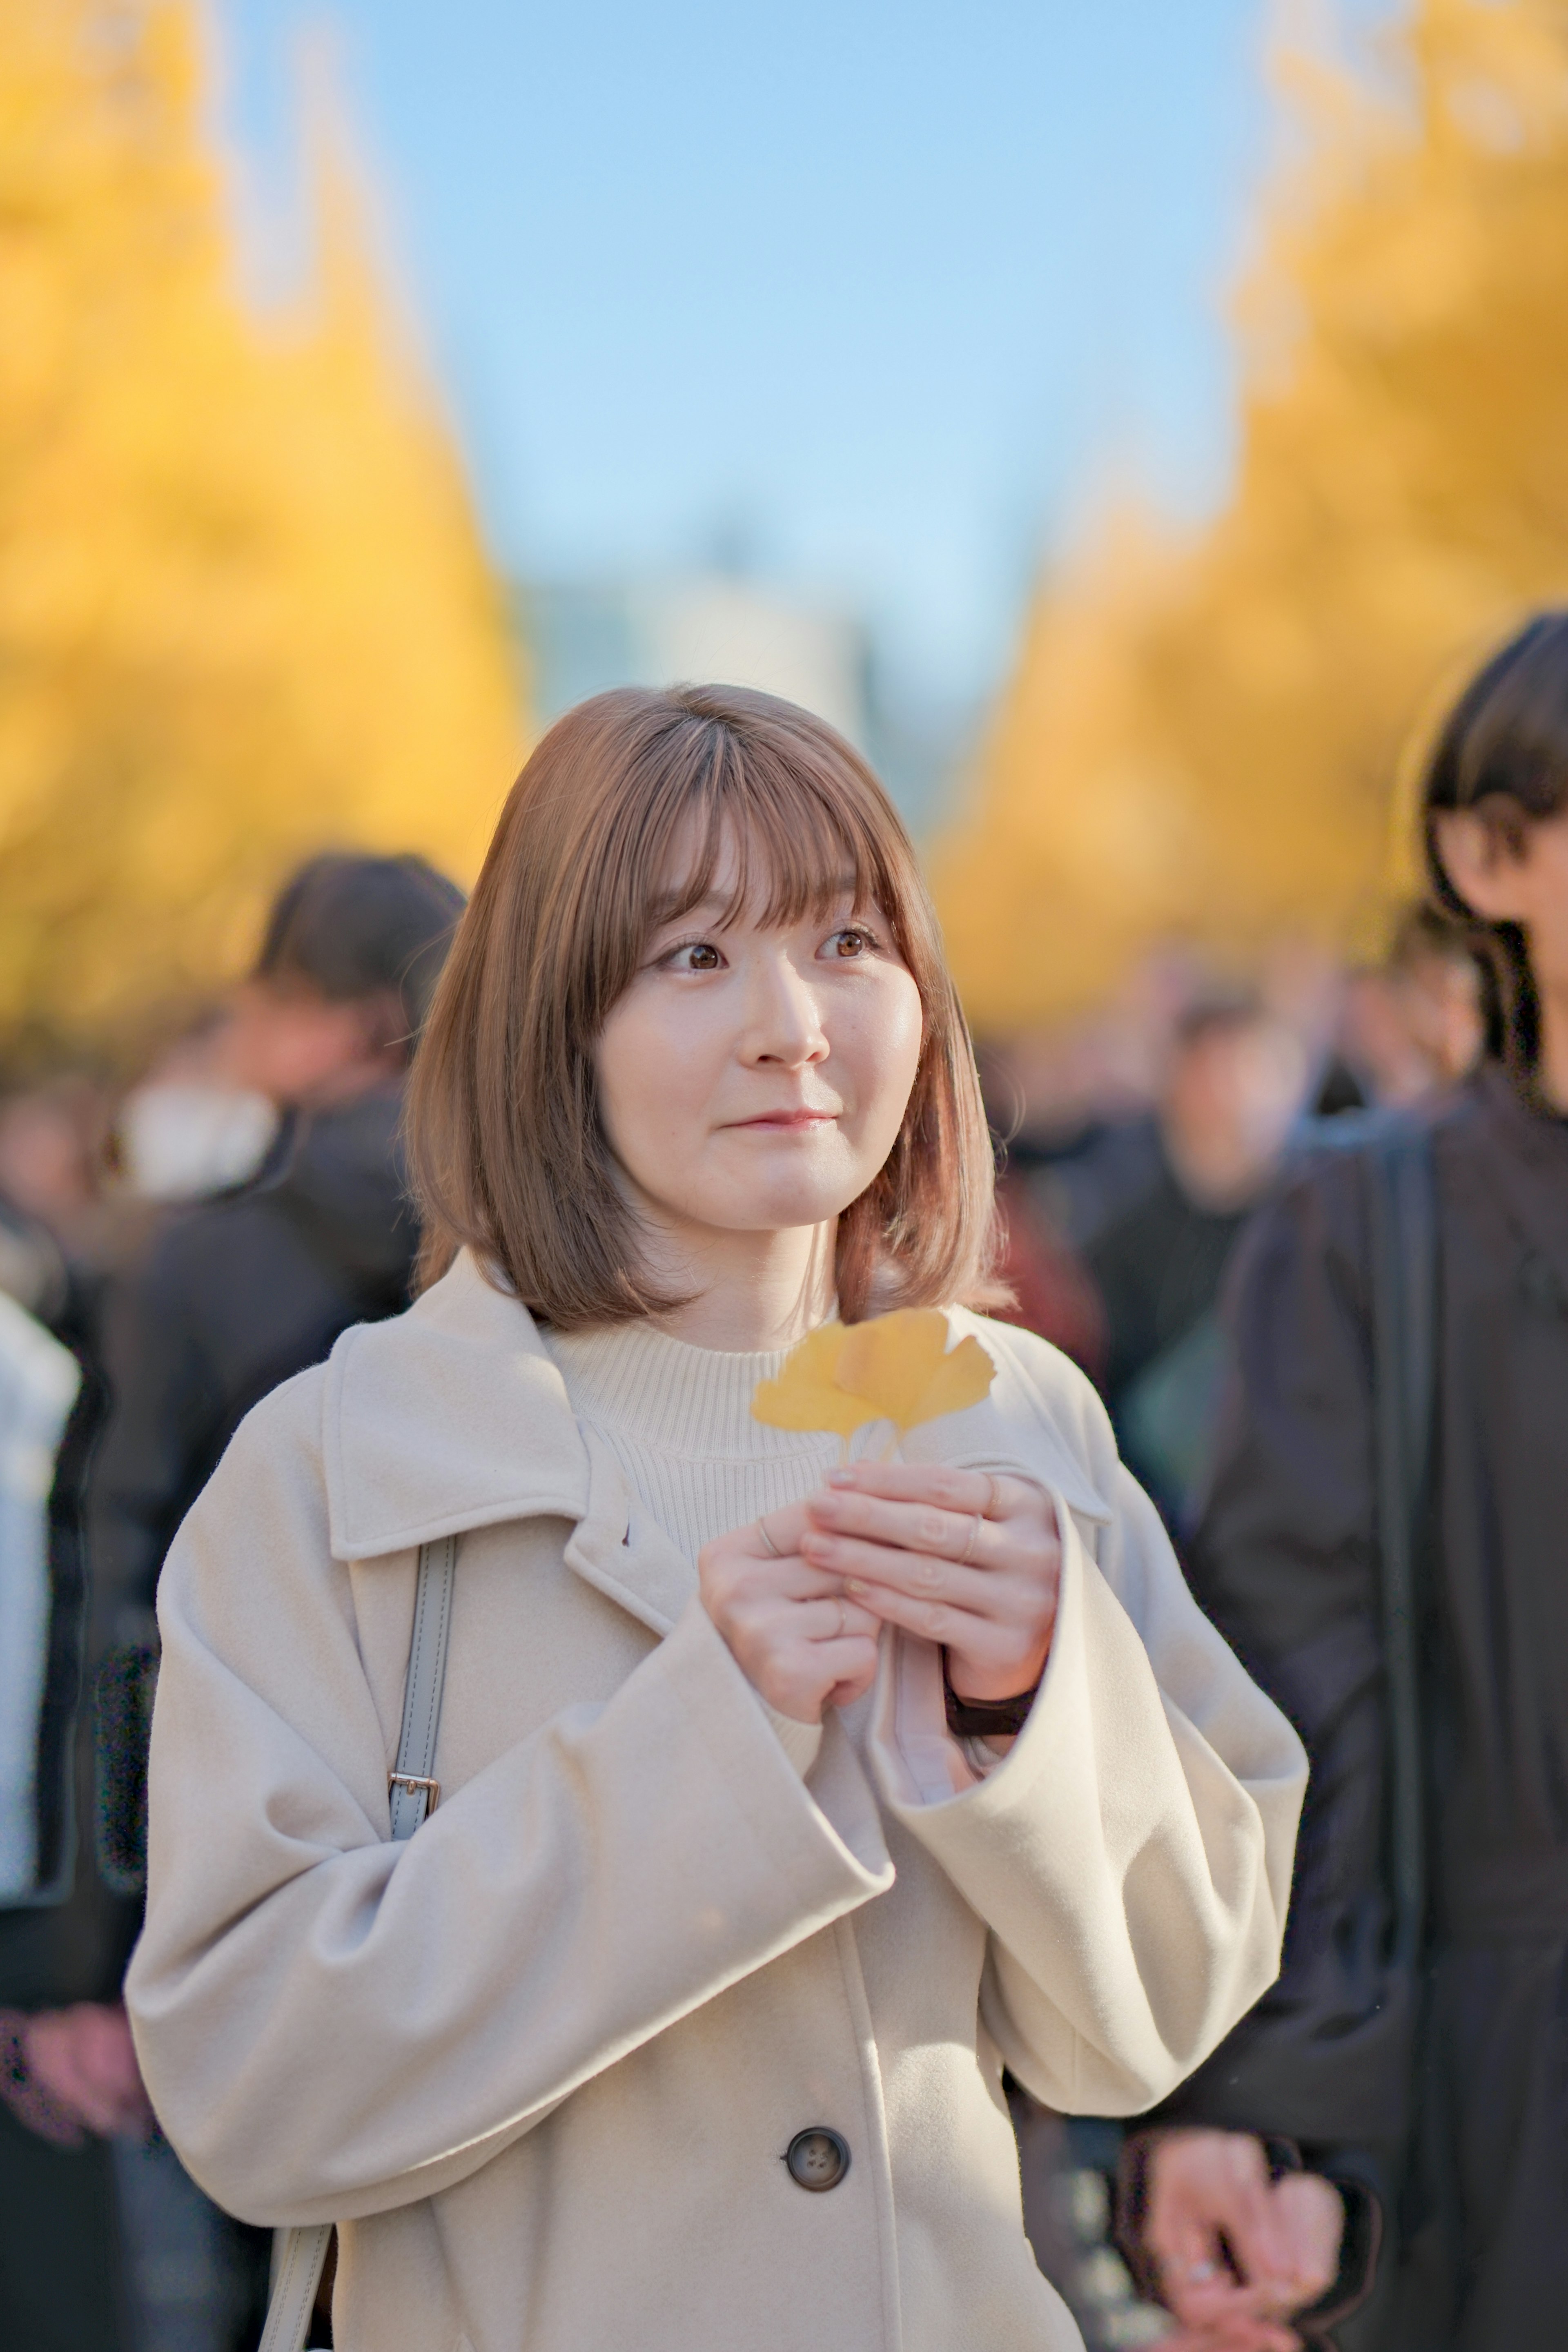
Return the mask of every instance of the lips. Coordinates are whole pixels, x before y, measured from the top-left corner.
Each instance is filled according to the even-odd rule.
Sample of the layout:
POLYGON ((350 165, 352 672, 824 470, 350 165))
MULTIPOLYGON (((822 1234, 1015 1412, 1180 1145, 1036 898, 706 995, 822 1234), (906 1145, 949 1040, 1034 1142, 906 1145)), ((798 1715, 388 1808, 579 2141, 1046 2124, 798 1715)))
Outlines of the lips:
POLYGON ((810 1130, 835 1123, 840 1113, 825 1111, 789 1110, 760 1114, 750 1119, 734 1122, 738 1127, 783 1132, 810 1130))

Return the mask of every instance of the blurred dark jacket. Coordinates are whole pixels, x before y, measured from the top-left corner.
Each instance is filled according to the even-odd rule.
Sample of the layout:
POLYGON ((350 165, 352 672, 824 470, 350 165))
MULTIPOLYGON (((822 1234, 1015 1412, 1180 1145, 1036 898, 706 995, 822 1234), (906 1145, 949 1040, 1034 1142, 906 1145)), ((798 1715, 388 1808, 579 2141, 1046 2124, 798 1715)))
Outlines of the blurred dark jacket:
POLYGON ((1044 1198, 1023 1171, 1006 1167, 998 1174, 997 1208, 1002 1247, 995 1272, 1012 1295, 1011 1303, 991 1310, 1001 1319, 1033 1331, 1062 1350, 1097 1382, 1103 1379, 1106 1342, 1104 1318, 1099 1297, 1075 1253, 1066 1244, 1044 1198))
POLYGON ((110 1284, 103 1318, 103 1361, 112 1403, 87 1488, 87 1530, 93 1593, 89 1648, 96 1685, 100 1778, 97 1803, 99 1864, 110 1884, 131 1895, 140 1888, 144 1835, 143 1759, 157 1652, 152 1608, 161 1565, 173 1535, 246 1412, 278 1383, 323 1359, 344 1328, 395 1313, 407 1304, 418 1239, 398 1137, 402 1091, 384 1089, 329 1111, 290 1116, 257 1175, 242 1186, 169 1215, 135 1263, 110 1284))
POLYGON ((1178 1535, 1186 1532, 1191 1498, 1204 1483, 1209 1465, 1222 1350, 1214 1312, 1228 1258, 1247 1222, 1248 1210, 1209 1210, 1188 1198, 1161 1148, 1142 1192, 1095 1234, 1083 1249, 1083 1261, 1102 1303, 1107 1340, 1103 1385, 1123 1457, 1178 1535))
POLYGON ((1374 1986, 1387 1918, 1385 1722, 1374 1497, 1367 1197, 1354 1152, 1315 1157, 1255 1221, 1234 1260, 1224 1309, 1232 1358, 1209 1498, 1187 1559, 1194 1591, 1255 1676, 1294 1720, 1312 1761, 1281 1980, 1166 2110, 1168 2116, 1296 2137, 1314 2158, 1377 2184, 1408 2259, 1406 2315, 1375 2340, 1431 2352, 1556 2342, 1568 2289, 1568 1123, 1529 1108, 1493 1064, 1430 1116, 1438 1226, 1437 1381, 1430 1507, 1420 1562, 1422 1689, 1432 1886, 1426 2006, 1412 2083, 1399 2037, 1371 2038, 1354 2066, 1312 2063, 1302 2021, 1322 2011, 1325 1984, 1374 1986), (1396 2200, 1397 2116, 1414 2111, 1415 2170, 1396 2200))

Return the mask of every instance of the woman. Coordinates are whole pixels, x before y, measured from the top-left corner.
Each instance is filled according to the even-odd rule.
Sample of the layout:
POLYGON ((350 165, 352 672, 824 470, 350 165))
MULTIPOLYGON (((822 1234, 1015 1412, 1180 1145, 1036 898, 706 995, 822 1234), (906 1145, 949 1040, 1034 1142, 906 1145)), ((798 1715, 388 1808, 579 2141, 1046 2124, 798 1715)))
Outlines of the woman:
POLYGON ((1046 1345, 953 1307, 951 1331, 980 1333, 997 1375, 988 1401, 915 1432, 900 1463, 837 1467, 837 1440, 759 1426, 748 1402, 792 1343, 829 1318, 958 1300, 983 1280, 991 1170, 972 1062, 909 845, 873 777, 831 729, 781 701, 729 690, 603 695, 556 724, 514 789, 442 982, 416 1070, 411 1131, 434 1264, 451 1263, 404 1318, 356 1331, 252 1414, 174 1547, 162 1584, 163 1675, 154 1727, 150 1909, 131 1998, 152 2097, 182 2156, 221 2200, 262 2221, 340 2225, 334 2326, 341 2352, 610 2352, 1064 2347, 1076 2337, 1023 2241, 1001 2066, 1057 2105, 1139 2108, 1192 2067, 1274 1974, 1302 1777, 1298 1743, 1189 1602, 1152 1508, 1124 1477, 1088 1384, 1046 1345), (420 1544, 461 1534, 434 1812, 406 1845, 385 1842, 420 1544))
MULTIPOLYGON (((1392 1910, 1371 1365, 1375 1278, 1368 1151, 1330 1150, 1309 1163, 1249 1234, 1228 1306, 1237 1370, 1232 1413, 1190 1568, 1199 1597, 1305 1735, 1313 1766, 1284 1975, 1275 1992, 1172 2105, 1186 2122, 1288 2135, 1351 2195, 1370 2189, 1383 2206, 1384 2253, 1373 2301, 1333 2335, 1345 2352, 1477 2352, 1561 2342, 1568 2292, 1568 1601, 1562 1532, 1568 1520, 1568 612, 1538 614, 1484 663, 1440 728, 1423 778, 1421 827, 1432 903, 1465 929, 1482 979, 1487 1046, 1465 1085, 1412 1118, 1427 1139, 1437 1230, 1427 1507, 1416 1571, 1422 1630, 1418 1680, 1428 1853, 1424 2000, 1417 2036, 1385 2035, 1351 2069, 1311 2026, 1342 2003, 1333 2038, 1349 2047, 1346 2015, 1379 1984, 1379 1953, 1392 1910)), ((1302 2267, 1301 2235, 1252 2227, 1260 2158, 1229 2134, 1205 2131, 1156 2150, 1147 2231, 1152 2252, 1179 2255, 1166 2293, 1193 2327, 1226 2324, 1225 2294, 1184 2276, 1218 2232, 1254 2284, 1278 2261, 1302 2267)))

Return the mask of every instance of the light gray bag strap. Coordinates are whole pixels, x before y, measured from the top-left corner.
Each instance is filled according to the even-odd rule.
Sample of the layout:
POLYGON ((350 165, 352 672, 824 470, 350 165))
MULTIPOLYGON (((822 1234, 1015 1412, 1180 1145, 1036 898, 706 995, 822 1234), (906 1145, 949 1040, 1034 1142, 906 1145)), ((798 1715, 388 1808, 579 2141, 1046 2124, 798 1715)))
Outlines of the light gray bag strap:
MULTIPOLYGON (((391 1775, 391 1838, 396 1842, 410 1839, 439 1801, 434 1769, 445 1673, 457 1547, 455 1536, 421 1547, 402 1721, 394 1769, 391 1775)), ((304 2352, 308 2326, 333 2231, 330 2223, 275 2231, 270 2298, 259 2352, 304 2352)))
POLYGON ((403 1715, 395 1767, 391 1778, 391 1837, 397 1842, 411 1837, 437 1802, 439 1789, 433 1776, 445 1672, 457 1546, 455 1536, 421 1548, 403 1715))

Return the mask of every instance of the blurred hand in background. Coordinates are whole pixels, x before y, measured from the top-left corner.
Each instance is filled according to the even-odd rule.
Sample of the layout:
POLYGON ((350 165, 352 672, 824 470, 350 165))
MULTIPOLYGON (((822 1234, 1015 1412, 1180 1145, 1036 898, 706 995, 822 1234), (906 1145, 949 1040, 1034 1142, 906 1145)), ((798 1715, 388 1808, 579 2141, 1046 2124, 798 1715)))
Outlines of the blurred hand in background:
POLYGON ((1251 2135, 1194 2128, 1156 2135, 1149 2154, 1144 2244, 1160 2282, 1162 2298, 1182 2326, 1171 2352, 1295 2352, 1301 2340, 1288 2320, 1322 2299, 1337 2276, 1344 2217, 1341 2197, 1329 2182, 1309 2172, 1292 2173, 1270 2181, 1264 2147, 1251 2135))

